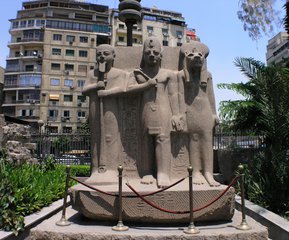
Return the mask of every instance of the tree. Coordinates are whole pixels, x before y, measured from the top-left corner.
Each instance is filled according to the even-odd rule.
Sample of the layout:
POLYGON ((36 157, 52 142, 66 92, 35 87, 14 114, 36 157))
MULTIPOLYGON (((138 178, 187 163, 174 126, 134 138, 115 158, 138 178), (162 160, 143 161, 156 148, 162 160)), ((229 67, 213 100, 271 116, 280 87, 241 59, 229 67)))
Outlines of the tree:
MULTIPOLYGON (((248 81, 244 83, 222 84, 218 87, 232 90, 243 95, 245 99, 236 101, 226 101, 221 103, 220 112, 221 110, 221 121, 229 122, 234 130, 245 130, 262 135, 265 139, 265 147, 259 156, 254 160, 253 169, 251 172, 252 183, 260 189, 260 194, 259 199, 261 203, 277 213, 284 212, 289 206, 289 130, 289 103, 288 99, 289 93, 289 68, 283 65, 266 66, 262 63, 251 58, 237 58, 234 64, 247 76, 248 81)), ((255 194, 252 190, 251 194, 255 194)))
MULTIPOLYGON (((262 34, 269 35, 273 32, 274 28, 280 26, 282 21, 280 19, 280 12, 274 9, 276 0, 239 0, 240 10, 237 12, 238 18, 242 21, 244 30, 248 32, 249 36, 254 40, 258 40, 262 35, 262 34)), ((289 13, 288 15, 289 8, 289 4, 287 0, 284 6, 285 10, 285 17, 283 21, 285 29, 289 34, 289 27, 288 29, 289 23, 289 13)))

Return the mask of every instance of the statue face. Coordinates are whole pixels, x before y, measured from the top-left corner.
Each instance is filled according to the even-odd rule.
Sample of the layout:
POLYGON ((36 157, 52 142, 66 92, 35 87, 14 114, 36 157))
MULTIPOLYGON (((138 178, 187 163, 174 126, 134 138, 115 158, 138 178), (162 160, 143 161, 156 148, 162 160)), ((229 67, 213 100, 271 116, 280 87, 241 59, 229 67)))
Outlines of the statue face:
POLYGON ((144 54, 144 62, 148 65, 150 66, 159 65, 161 61, 161 49, 160 49, 156 47, 152 47, 154 48, 149 48, 145 49, 144 54))
POLYGON ((104 48, 100 48, 98 49, 97 50, 96 57, 96 61, 99 63, 112 63, 114 59, 115 55, 114 54, 111 50, 104 48))
POLYGON ((196 67, 202 67, 202 66, 204 62, 204 56, 201 52, 193 51, 195 50, 191 51, 185 53, 185 57, 187 62, 187 66, 196 67))

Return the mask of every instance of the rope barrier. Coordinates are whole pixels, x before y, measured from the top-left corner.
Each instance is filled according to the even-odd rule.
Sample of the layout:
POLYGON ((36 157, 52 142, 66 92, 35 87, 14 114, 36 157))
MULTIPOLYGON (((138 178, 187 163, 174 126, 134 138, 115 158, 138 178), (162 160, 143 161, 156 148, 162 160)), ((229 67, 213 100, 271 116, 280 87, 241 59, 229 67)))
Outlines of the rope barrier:
MULTIPOLYGON (((75 178, 70 176, 71 179, 91 189, 106 195, 117 197, 120 195, 118 194, 114 194, 107 192, 101 190, 90 185, 75 178)), ((183 178, 181 179, 167 187, 161 189, 153 192, 141 195, 143 197, 145 197, 157 194, 169 189, 183 181, 186 178, 183 178)), ((138 196, 127 195, 125 196, 121 196, 124 198, 137 198, 138 196)), ((126 185, 128 185, 127 183, 126 185)))
MULTIPOLYGON (((127 183, 125 184, 140 198, 145 202, 154 208, 155 208, 161 211, 173 214, 186 214, 191 212, 189 211, 174 211, 165 209, 151 202, 144 198, 144 196, 140 195, 132 186, 127 183)), ((225 190, 209 203, 204 206, 193 210, 193 212, 196 212, 201 210, 211 205, 223 196, 235 182, 239 177, 240 176, 236 176, 227 187, 225 190)))

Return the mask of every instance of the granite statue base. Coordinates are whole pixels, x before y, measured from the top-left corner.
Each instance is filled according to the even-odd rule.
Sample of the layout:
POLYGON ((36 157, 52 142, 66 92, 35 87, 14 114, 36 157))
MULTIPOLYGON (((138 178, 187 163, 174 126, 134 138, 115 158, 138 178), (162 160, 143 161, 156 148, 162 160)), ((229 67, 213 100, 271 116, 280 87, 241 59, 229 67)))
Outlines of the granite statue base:
POLYGON ((64 227, 54 224, 61 219, 61 212, 44 221, 31 230, 29 238, 31 240, 74 240, 78 239, 93 240, 159 240, 231 240, 268 240, 268 232, 266 228, 247 216, 247 222, 253 229, 244 231, 235 228, 236 225, 240 224, 242 218, 240 212, 236 210, 231 221, 223 222, 212 222, 204 224, 197 223, 196 226, 200 231, 200 233, 193 235, 184 234, 183 230, 188 227, 188 223, 170 225, 144 224, 128 223, 124 222, 125 225, 130 227, 128 231, 120 232, 113 231, 112 228, 118 222, 107 222, 87 219, 77 212, 69 207, 66 212, 66 217, 72 224, 64 227))
MULTIPOLYGON (((117 221, 118 217, 118 209, 119 202, 117 197, 110 196, 97 192, 79 184, 71 188, 70 191, 73 209, 77 210, 86 217, 92 219, 110 221, 117 221)), ((161 211, 149 205, 139 198, 129 198, 123 197, 123 209, 122 216, 124 221, 134 222, 157 223, 180 223, 189 222, 189 213, 183 214, 174 214, 161 211)), ((189 211, 188 178, 179 184, 165 191, 145 198, 154 204, 164 209, 171 211, 189 211)), ((194 212, 194 218, 196 222, 217 221, 227 221, 232 219, 234 212, 235 192, 232 186, 222 197, 209 206, 201 210, 194 212)), ((194 193, 193 197, 194 201, 194 209, 200 208, 210 203, 228 187, 223 185, 216 187, 211 187, 207 185, 194 185, 194 193)), ((141 184, 136 181, 129 184, 140 194, 145 194, 159 190, 153 184, 149 185, 141 184)), ((118 193, 118 184, 102 186, 91 185, 105 192, 114 193, 118 193)), ((135 196, 135 194, 123 183, 123 196, 135 196)))

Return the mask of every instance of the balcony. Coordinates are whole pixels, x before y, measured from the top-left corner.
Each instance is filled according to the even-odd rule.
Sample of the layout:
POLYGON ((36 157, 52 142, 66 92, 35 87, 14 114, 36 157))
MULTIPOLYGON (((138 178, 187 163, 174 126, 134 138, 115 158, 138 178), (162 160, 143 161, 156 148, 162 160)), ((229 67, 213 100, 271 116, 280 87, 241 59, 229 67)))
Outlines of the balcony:
POLYGON ((4 101, 3 106, 12 106, 21 104, 22 105, 40 104, 40 100, 39 99, 35 99, 17 100, 8 99, 4 101))

